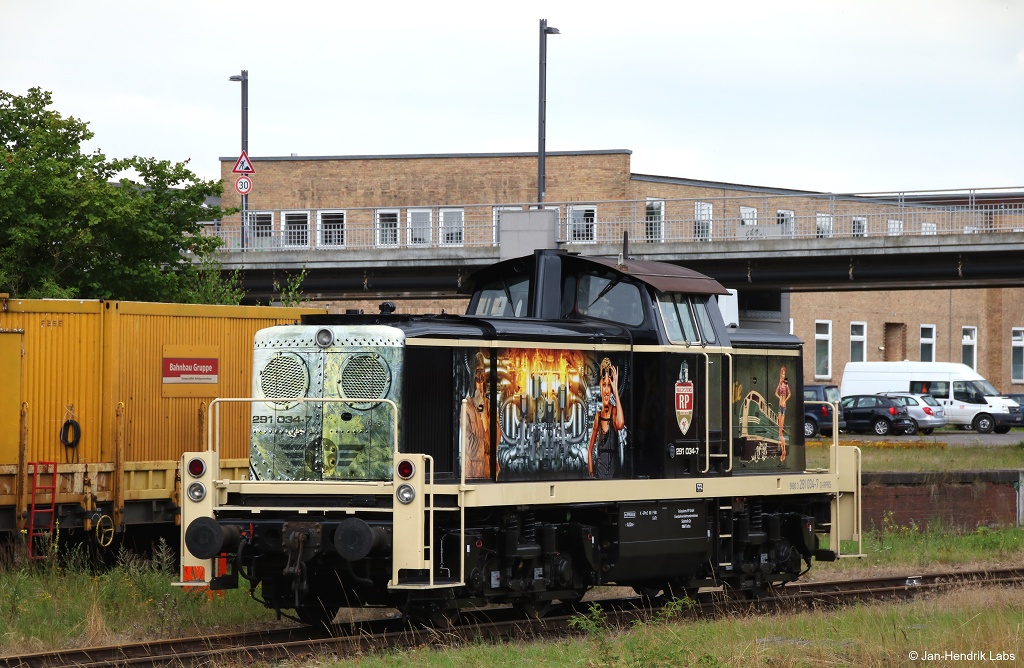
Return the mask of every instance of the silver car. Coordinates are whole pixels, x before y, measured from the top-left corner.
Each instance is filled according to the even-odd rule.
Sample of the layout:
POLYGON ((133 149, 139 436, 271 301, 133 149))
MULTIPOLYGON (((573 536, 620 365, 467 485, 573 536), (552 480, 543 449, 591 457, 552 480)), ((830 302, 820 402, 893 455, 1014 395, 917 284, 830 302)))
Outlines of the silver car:
POLYGON ((941 404, 929 394, 920 394, 897 392, 884 392, 883 395, 893 398, 904 404, 907 408, 909 416, 914 423, 913 427, 905 430, 905 434, 912 435, 919 431, 925 435, 931 434, 935 428, 946 426, 947 419, 941 404))

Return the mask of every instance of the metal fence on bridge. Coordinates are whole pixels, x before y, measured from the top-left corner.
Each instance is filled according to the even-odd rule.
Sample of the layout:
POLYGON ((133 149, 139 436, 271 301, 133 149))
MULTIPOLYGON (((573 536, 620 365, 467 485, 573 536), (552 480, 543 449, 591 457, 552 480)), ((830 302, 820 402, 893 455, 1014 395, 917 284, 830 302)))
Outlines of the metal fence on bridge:
MULTIPOLYGON (((558 212, 557 241, 568 244, 618 243, 626 231, 635 243, 702 243, 720 241, 762 242, 771 239, 808 239, 1024 232, 1024 203, 1017 189, 1011 196, 983 199, 974 190, 965 193, 876 195, 759 194, 677 199, 647 198, 643 200, 545 203, 544 208, 558 212)), ((525 211, 537 205, 522 203, 358 208, 254 210, 231 215, 208 225, 205 233, 223 238, 225 251, 324 250, 399 248, 448 248, 496 246, 500 241, 500 217, 506 211, 525 211)))

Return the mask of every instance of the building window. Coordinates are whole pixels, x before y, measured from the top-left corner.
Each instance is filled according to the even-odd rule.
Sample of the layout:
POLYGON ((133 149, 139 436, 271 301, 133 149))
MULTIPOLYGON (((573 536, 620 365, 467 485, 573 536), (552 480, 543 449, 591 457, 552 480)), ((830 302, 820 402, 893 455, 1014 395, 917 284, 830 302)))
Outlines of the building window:
POLYGON ((664 225, 665 201, 661 199, 651 198, 647 198, 645 208, 645 241, 650 242, 660 242, 664 241, 664 225))
POLYGON ((814 376, 818 379, 826 379, 831 378, 832 327, 832 322, 829 320, 815 320, 815 345, 814 376))
POLYGON ((977 328, 966 326, 962 328, 962 338, 961 351, 962 363, 976 370, 977 360, 977 347, 976 343, 977 333, 977 328))
POLYGON ((596 207, 588 205, 584 206, 573 205, 569 207, 568 216, 568 241, 575 243, 593 243, 596 239, 596 207))
POLYGON ((398 243, 399 210, 377 210, 375 213, 375 245, 379 247, 397 247, 398 243))
POLYGON ((867 218, 856 216, 852 218, 852 236, 857 237, 867 237, 867 218))
POLYGON ((932 222, 925 222, 921 224, 921 235, 937 235, 937 224, 932 222))
POLYGON ((888 219, 888 236, 899 236, 903 235, 904 229, 904 224, 903 220, 893 219, 888 219))
POLYGON ((864 322, 852 322, 850 326, 850 362, 862 362, 867 361, 866 351, 867 349, 867 337, 866 330, 868 325, 864 322))
POLYGON ((289 212, 287 211, 282 213, 283 242, 285 247, 309 247, 309 212, 289 212))
POLYGON ((463 209, 440 209, 439 214, 439 237, 441 245, 458 246, 462 246, 464 242, 464 213, 463 209))
POLYGON ((1015 383, 1024 383, 1024 328, 1012 328, 1011 335, 1011 381, 1015 383))
POLYGON ((408 238, 407 243, 411 246, 422 246, 431 244, 432 226, 432 211, 429 209, 409 209, 407 212, 407 232, 408 238))
POLYGON ((713 204, 709 202, 703 202, 697 201, 694 206, 694 218, 695 222, 694 235, 695 239, 699 241, 707 241, 711 239, 713 231, 713 204))
POLYGON ((740 206, 740 214, 741 224, 745 226, 757 225, 757 209, 754 207, 744 206, 740 206))
POLYGON ((247 226, 251 237, 251 246, 259 248, 267 248, 273 245, 274 216, 272 212, 267 212, 249 211, 244 214, 248 220, 247 226))
POLYGON ((344 247, 345 243, 345 211, 319 211, 317 215, 318 246, 325 247, 344 247))
POLYGON ((795 212, 792 210, 777 210, 777 216, 776 220, 777 224, 781 226, 782 236, 785 237, 793 237, 795 234, 795 212))
POLYGON ((832 214, 820 213, 816 213, 816 238, 829 238, 833 236, 833 218, 832 214))
POLYGON ((920 330, 920 361, 925 362, 935 362, 936 333, 936 325, 921 325, 920 330))

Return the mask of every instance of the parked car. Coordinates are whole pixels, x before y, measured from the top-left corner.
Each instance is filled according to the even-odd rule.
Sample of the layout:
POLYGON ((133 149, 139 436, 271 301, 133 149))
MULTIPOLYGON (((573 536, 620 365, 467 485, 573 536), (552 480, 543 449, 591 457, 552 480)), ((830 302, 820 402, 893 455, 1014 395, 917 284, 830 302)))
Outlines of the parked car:
POLYGON ((906 432, 909 436, 918 432, 927 435, 932 433, 935 428, 940 428, 946 425, 947 419, 942 405, 931 395, 896 392, 886 392, 882 394, 895 399, 906 405, 910 418, 914 423, 914 427, 906 432))
MULTIPOLYGON (((835 385, 804 385, 804 434, 805 438, 813 437, 820 433, 827 436, 832 435, 833 425, 833 413, 832 406, 820 403, 807 403, 811 402, 827 402, 831 404, 839 404, 841 400, 839 387, 835 385)), ((847 429, 843 410, 840 404, 838 411, 838 426, 839 430, 847 429)))
POLYGON ((910 417, 906 406, 893 398, 879 395, 853 395, 843 398, 841 404, 844 410, 848 431, 855 433, 863 431, 870 431, 877 435, 902 434, 913 427, 913 423, 910 417))

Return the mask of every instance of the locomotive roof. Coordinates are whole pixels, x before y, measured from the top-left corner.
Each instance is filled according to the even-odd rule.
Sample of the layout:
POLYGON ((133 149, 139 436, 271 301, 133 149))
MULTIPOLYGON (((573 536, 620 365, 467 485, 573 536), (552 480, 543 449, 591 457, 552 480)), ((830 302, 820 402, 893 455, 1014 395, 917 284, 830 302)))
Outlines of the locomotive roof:
POLYGON ((676 265, 654 261, 629 259, 621 261, 597 257, 587 257, 586 260, 605 266, 619 272, 633 277, 663 292, 675 292, 693 294, 729 294, 728 290, 723 287, 717 280, 690 269, 676 265))
POLYGON ((717 280, 690 269, 672 264, 648 260, 618 259, 590 256, 583 256, 561 250, 541 250, 532 255, 506 260, 474 272, 463 283, 459 291, 463 293, 472 293, 479 285, 491 282, 501 277, 520 275, 534 266, 536 254, 550 254, 559 255, 575 265, 595 264, 617 273, 634 278, 663 292, 674 292, 690 294, 730 294, 717 280))

